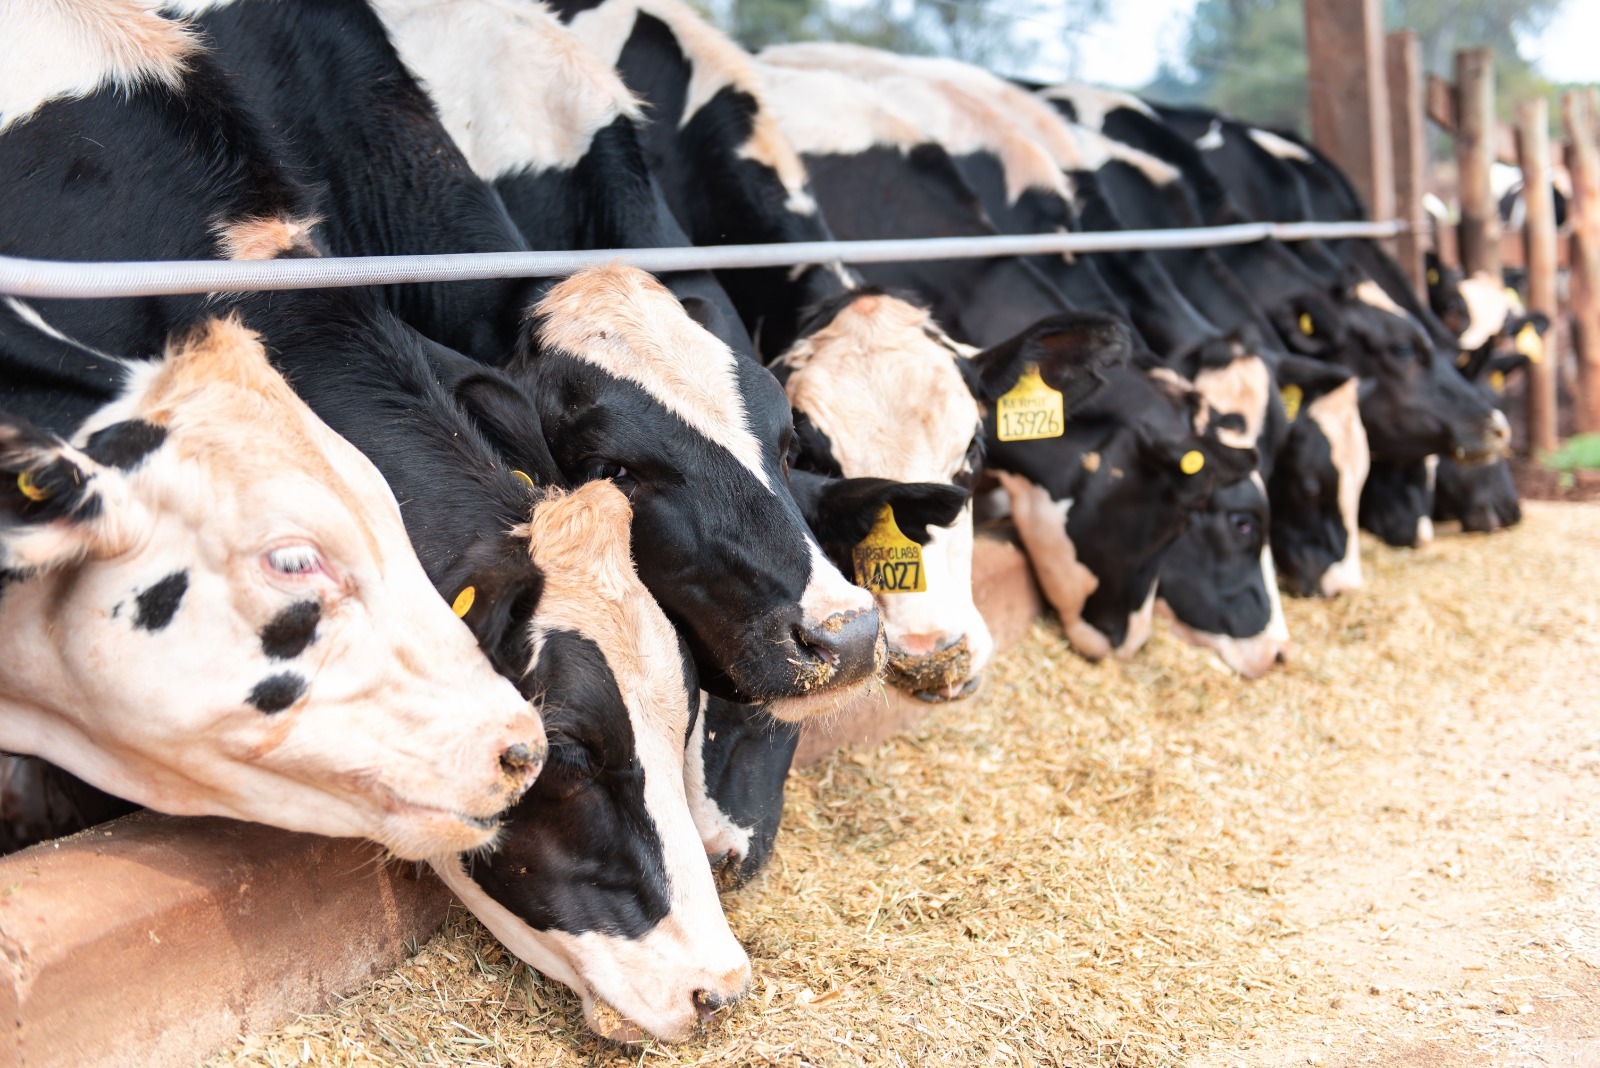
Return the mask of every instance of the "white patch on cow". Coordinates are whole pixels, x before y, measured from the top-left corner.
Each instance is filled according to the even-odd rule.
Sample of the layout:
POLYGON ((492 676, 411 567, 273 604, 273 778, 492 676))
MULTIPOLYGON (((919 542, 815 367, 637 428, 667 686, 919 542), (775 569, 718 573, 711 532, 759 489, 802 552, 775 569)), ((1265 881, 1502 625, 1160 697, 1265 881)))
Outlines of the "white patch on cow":
POLYGON ((1399 318, 1410 319, 1409 314, 1397 304, 1377 282, 1371 279, 1365 279, 1355 286, 1353 292, 1356 298, 1369 306, 1386 312, 1399 318))
POLYGON ((1080 147, 1084 170, 1095 171, 1114 161, 1123 163, 1137 170, 1154 185, 1165 188, 1181 179, 1181 170, 1155 156, 1086 128, 1074 126, 1072 130, 1080 147))
POLYGON ((84 98, 106 88, 126 93, 151 84, 179 89, 187 69, 189 57, 200 48, 188 26, 162 17, 155 0, 8 0, 0 5, 0 42, 4 42, 4 76, 0 78, 0 132, 27 120, 50 101, 84 98))
POLYGON ((1195 147, 1202 151, 1213 151, 1225 147, 1225 139, 1222 122, 1217 118, 1213 118, 1210 123, 1207 132, 1195 140, 1195 147))
POLYGON ((320 217, 297 218, 286 216, 272 216, 231 220, 217 224, 212 229, 225 258, 236 260, 269 260, 290 252, 311 256, 321 255, 312 233, 313 229, 322 221, 320 217))
POLYGON ((401 856, 416 859, 488 844, 495 834, 488 824, 521 787, 500 768, 499 756, 514 743, 542 749, 543 730, 527 702, 494 669, 433 587, 410 546, 392 493, 372 463, 315 417, 271 366, 257 336, 232 320, 214 320, 169 346, 162 359, 131 363, 123 393, 79 428, 77 441, 125 420, 142 420, 167 430, 163 443, 130 470, 101 467, 71 447, 50 450, 76 465, 101 508, 90 520, 13 524, 0 537, 0 566, 26 573, 0 600, 0 747, 49 759, 98 787, 163 812, 229 816, 323 835, 371 837, 401 856), (275 661, 263 648, 262 630, 285 610, 308 600, 323 606, 312 646, 303 653, 275 661), (182 598, 159 624, 142 624, 140 594, 181 572, 182 598), (264 680, 294 674, 285 704, 264 712, 248 701, 264 680), (270 562, 286 548, 320 565, 309 574, 286 576, 270 562))
POLYGON ((748 856, 754 829, 741 826, 730 817, 709 794, 705 781, 704 748, 706 737, 705 709, 711 697, 703 692, 700 696, 700 712, 685 749, 684 768, 685 787, 691 816, 700 836, 705 855, 714 862, 730 855, 740 858, 748 856))
POLYGON ((645 804, 661 847, 671 911, 641 939, 535 930, 489 898, 463 875, 458 858, 434 866, 475 914, 521 959, 573 988, 583 998, 586 1018, 603 1035, 629 1023, 656 1037, 672 1041, 687 1037, 697 1019, 693 993, 701 989, 720 997, 736 997, 749 981, 748 959, 727 927, 687 794, 684 742, 688 713, 678 639, 669 621, 637 577, 629 551, 631 510, 625 497, 612 484, 601 480, 539 502, 525 530, 532 558, 545 577, 532 629, 535 663, 548 633, 570 630, 589 639, 603 652, 627 709, 637 765, 643 775, 645 804))
POLYGON ((1113 111, 1126 108, 1152 118, 1158 118, 1153 109, 1142 100, 1128 93, 1075 83, 1060 83, 1038 91, 1043 98, 1064 100, 1072 104, 1078 124, 1092 131, 1102 131, 1106 117, 1113 111))
POLYGON ((15 297, 4 297, 4 304, 21 320, 34 329, 51 338, 114 362, 123 362, 67 336, 48 323, 33 306, 15 297))
POLYGON ((491 180, 526 171, 571 170, 587 152, 595 134, 621 117, 642 122, 644 110, 612 68, 583 44, 542 5, 521 0, 374 0, 374 5, 404 63, 425 85, 444 125, 478 176, 491 180))
POLYGON ((1470 323, 1460 336, 1459 344, 1462 351, 1472 353, 1500 334, 1512 309, 1505 285, 1488 272, 1480 271, 1460 281, 1459 289, 1468 309, 1470 323))
POLYGON ((159 6, 163 13, 171 17, 189 18, 230 7, 239 2, 239 0, 166 0, 159 6))
POLYGON ((1268 130, 1250 127, 1247 134, 1253 142, 1265 151, 1277 158, 1311 164, 1315 158, 1302 146, 1268 130))
POLYGON ((1240 415, 1246 424, 1242 431, 1222 426, 1218 427, 1216 436, 1223 444, 1240 449, 1255 448, 1265 421, 1271 386, 1271 372, 1260 356, 1251 354, 1238 356, 1222 368, 1203 368, 1194 379, 1194 387, 1212 408, 1224 415, 1240 415))
MULTIPOLYGON (((940 342, 941 335, 925 310, 890 296, 865 295, 840 310, 831 322, 796 342, 780 360, 790 371, 785 386, 791 405, 830 439, 833 457, 845 477, 880 477, 902 482, 950 483, 963 469, 969 445, 981 426, 981 411, 956 363, 956 350, 940 342)), ((993 639, 973 600, 971 584, 972 516, 970 504, 951 528, 932 528, 922 554, 927 590, 913 594, 880 594, 877 598, 891 655, 921 657, 966 638, 973 678, 985 668, 993 650, 993 639)))
POLYGON ((806 188, 807 176, 796 149, 788 142, 766 103, 762 80, 750 55, 681 0, 607 0, 579 14, 569 23, 573 32, 606 62, 615 66, 640 14, 657 18, 670 28, 690 66, 690 80, 680 127, 688 122, 723 89, 729 87, 752 96, 756 102, 752 132, 738 155, 773 169, 788 194, 788 210, 804 214, 815 213, 815 204, 806 188))
POLYGON ((758 63, 768 107, 794 148, 804 155, 858 155, 876 147, 888 147, 906 151, 929 140, 917 123, 888 97, 854 79, 829 71, 799 70, 758 63))
POLYGON ((1305 409, 1305 416, 1313 420, 1329 442, 1331 458, 1339 479, 1339 507, 1347 538, 1345 556, 1326 570, 1319 582, 1319 592, 1326 598, 1363 586, 1359 530, 1359 502, 1370 468, 1370 452, 1366 433, 1359 412, 1359 380, 1353 378, 1314 400, 1305 409))
POLYGON ((1070 201, 1072 194, 1061 169, 1075 169, 1080 156, 1070 131, 1055 110, 1025 91, 977 67, 954 60, 905 56, 852 44, 806 43, 771 47, 760 53, 763 63, 799 69, 832 71, 877 87, 922 129, 925 135, 955 156, 983 152, 998 157, 1005 174, 1008 199, 1013 202, 1030 188, 1049 192, 1070 201))
POLYGON ((542 318, 539 340, 618 378, 633 382, 707 440, 726 450, 770 492, 774 492, 763 459, 761 444, 750 429, 737 374, 737 357, 727 346, 689 317, 671 292, 649 274, 624 265, 616 264, 582 270, 556 285, 536 307, 533 314, 542 318))
POLYGON ((1045 597, 1057 612, 1068 640, 1079 653, 1092 660, 1098 660, 1113 652, 1109 640, 1097 629, 1082 619, 1084 605, 1100 584, 1098 578, 1078 560, 1076 549, 1067 532, 1067 523, 1072 503, 1071 499, 1055 501, 1045 488, 1022 476, 996 470, 995 476, 1009 496, 1014 523, 1045 597))

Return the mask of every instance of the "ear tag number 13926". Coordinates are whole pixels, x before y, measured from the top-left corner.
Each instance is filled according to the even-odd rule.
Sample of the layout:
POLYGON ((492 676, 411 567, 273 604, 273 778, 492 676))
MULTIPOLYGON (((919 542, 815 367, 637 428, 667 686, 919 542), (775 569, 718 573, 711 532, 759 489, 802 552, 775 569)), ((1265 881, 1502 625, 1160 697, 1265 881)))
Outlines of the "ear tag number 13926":
POLYGON ((867 535, 857 544, 852 553, 856 584, 874 593, 902 593, 925 592, 926 584, 922 563, 922 547, 903 533, 895 522, 892 506, 885 504, 881 509, 867 535))
POLYGON ((996 409, 998 438, 1003 441, 1019 441, 1060 437, 1064 430, 1063 394, 1043 381, 1037 366, 1028 365, 1013 387, 998 399, 996 409))

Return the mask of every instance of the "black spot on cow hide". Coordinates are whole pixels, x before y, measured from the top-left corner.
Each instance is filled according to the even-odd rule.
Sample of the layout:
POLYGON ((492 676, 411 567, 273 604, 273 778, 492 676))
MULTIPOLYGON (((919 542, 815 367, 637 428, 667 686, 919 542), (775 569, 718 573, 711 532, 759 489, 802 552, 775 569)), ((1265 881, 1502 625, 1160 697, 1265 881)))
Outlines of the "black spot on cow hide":
POLYGON ((248 703, 263 713, 272 714, 283 711, 295 703, 303 694, 307 686, 305 678, 292 672, 285 672, 262 679, 252 690, 247 699, 248 703))
POLYGON ((290 659, 300 654, 314 639, 321 612, 321 603, 312 599, 291 605, 284 609, 265 625, 260 632, 263 650, 268 657, 275 659, 290 659))
POLYGON ((164 629, 172 620, 186 592, 189 580, 185 569, 170 574, 138 594, 134 626, 140 629, 152 632, 164 629))
POLYGON ((126 470, 137 466, 150 453, 160 446, 166 439, 168 432, 165 428, 142 420, 134 419, 115 423, 96 432, 88 439, 84 452, 100 464, 126 470))

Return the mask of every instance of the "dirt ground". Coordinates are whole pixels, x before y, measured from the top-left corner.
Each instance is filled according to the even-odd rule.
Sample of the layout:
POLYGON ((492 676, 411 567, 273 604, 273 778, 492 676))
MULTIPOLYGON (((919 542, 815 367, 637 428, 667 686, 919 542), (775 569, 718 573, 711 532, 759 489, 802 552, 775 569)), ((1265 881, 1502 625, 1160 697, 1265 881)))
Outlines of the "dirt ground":
POLYGON ((216 1064, 909 1065, 1550 1065, 1600 1063, 1600 504, 1530 503, 1522 527, 1490 537, 1449 536, 1416 553, 1365 543, 1368 588, 1334 602, 1287 605, 1298 652, 1284 670, 1247 684, 1161 632, 1132 664, 1089 665, 1072 655, 1053 623, 1042 623, 998 662, 980 698, 940 708, 919 728, 871 751, 846 752, 794 777, 773 869, 727 901, 731 925, 750 951, 755 977, 750 996, 686 1045, 612 1048, 585 1035, 574 997, 511 961, 469 916, 458 915, 408 963, 337 1008, 218 1052, 216 1064))

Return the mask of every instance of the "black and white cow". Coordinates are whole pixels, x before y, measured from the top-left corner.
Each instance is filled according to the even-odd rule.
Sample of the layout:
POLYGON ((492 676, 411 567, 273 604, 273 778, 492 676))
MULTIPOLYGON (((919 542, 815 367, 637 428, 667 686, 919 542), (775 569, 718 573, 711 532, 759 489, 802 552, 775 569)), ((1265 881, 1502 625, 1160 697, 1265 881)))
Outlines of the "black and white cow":
MULTIPOLYGON (((6 455, 17 496, 9 505, 5 633, 28 644, 6 694, 31 710, 8 715, 8 749, 45 754, 111 791, 172 812, 223 812, 336 834, 371 834, 408 857, 479 845, 494 837, 493 817, 536 773, 544 744, 534 711, 488 665, 430 588, 379 473, 298 400, 269 366, 255 334, 231 320, 210 321, 203 300, 190 299, 6 305, 4 398, 53 434, 13 421, 6 455), (83 669, 85 642, 102 656, 159 665, 163 654, 193 666, 194 648, 210 649, 216 661, 181 709, 172 704, 171 668, 104 677, 83 669), (46 607, 56 620, 81 618, 81 625, 43 628, 19 622, 46 607), (164 358, 154 360, 170 324, 188 327, 164 358), (106 350, 147 358, 123 362, 106 350)), ((207 85, 202 51, 191 34, 138 4, 110 1, 69 11, 39 3, 6 8, 5 35, 29 61, 10 79, 0 124, 0 162, 8 190, 1 229, 8 253, 112 259, 206 254, 238 237, 293 234, 275 215, 288 187, 265 170, 222 168, 239 212, 211 212, 219 201, 198 196, 216 159, 194 151, 194 135, 227 133, 190 94, 207 85), (123 182, 157 156, 164 161, 159 181, 123 182)))
POLYGON ((270 366, 257 336, 232 320, 212 320, 175 341, 160 359, 124 362, 69 342, 26 305, 9 300, 0 324, 0 360, 10 383, 48 370, 61 379, 115 375, 111 398, 70 429, 71 442, 10 413, 0 420, 0 747, 49 760, 108 792, 170 813, 224 815, 325 834, 371 837, 399 855, 417 859, 492 842, 498 813, 527 787, 543 759, 543 732, 530 704, 493 670, 434 591, 409 544, 393 497, 373 465, 314 416, 270 366))
MULTIPOLYGON (((828 708, 868 684, 883 657, 878 616, 869 595, 848 583, 818 549, 783 480, 789 410, 772 376, 692 321, 672 293, 625 272, 591 276, 577 302, 616 299, 637 315, 624 335, 591 334, 576 306, 560 339, 525 331, 509 367, 536 398, 561 473, 570 481, 619 476, 634 499, 635 557, 642 578, 690 640, 706 688, 746 700, 774 700, 777 713, 800 718, 828 708)), ((524 245, 493 190, 473 171, 436 116, 432 104, 396 53, 377 11, 359 0, 314 4, 268 0, 214 0, 199 19, 211 43, 303 153, 294 161, 335 190, 327 222, 335 248, 349 252, 428 251, 447 241, 454 252, 500 250, 524 245), (381 187, 357 180, 379 155, 393 169, 381 187), (283 49, 263 49, 266 41, 284 41, 283 49)), ((452 306, 447 287, 425 288, 425 306, 413 321, 444 336, 470 334, 480 321, 478 298, 452 306)), ((528 308, 494 314, 521 318, 528 308)))

